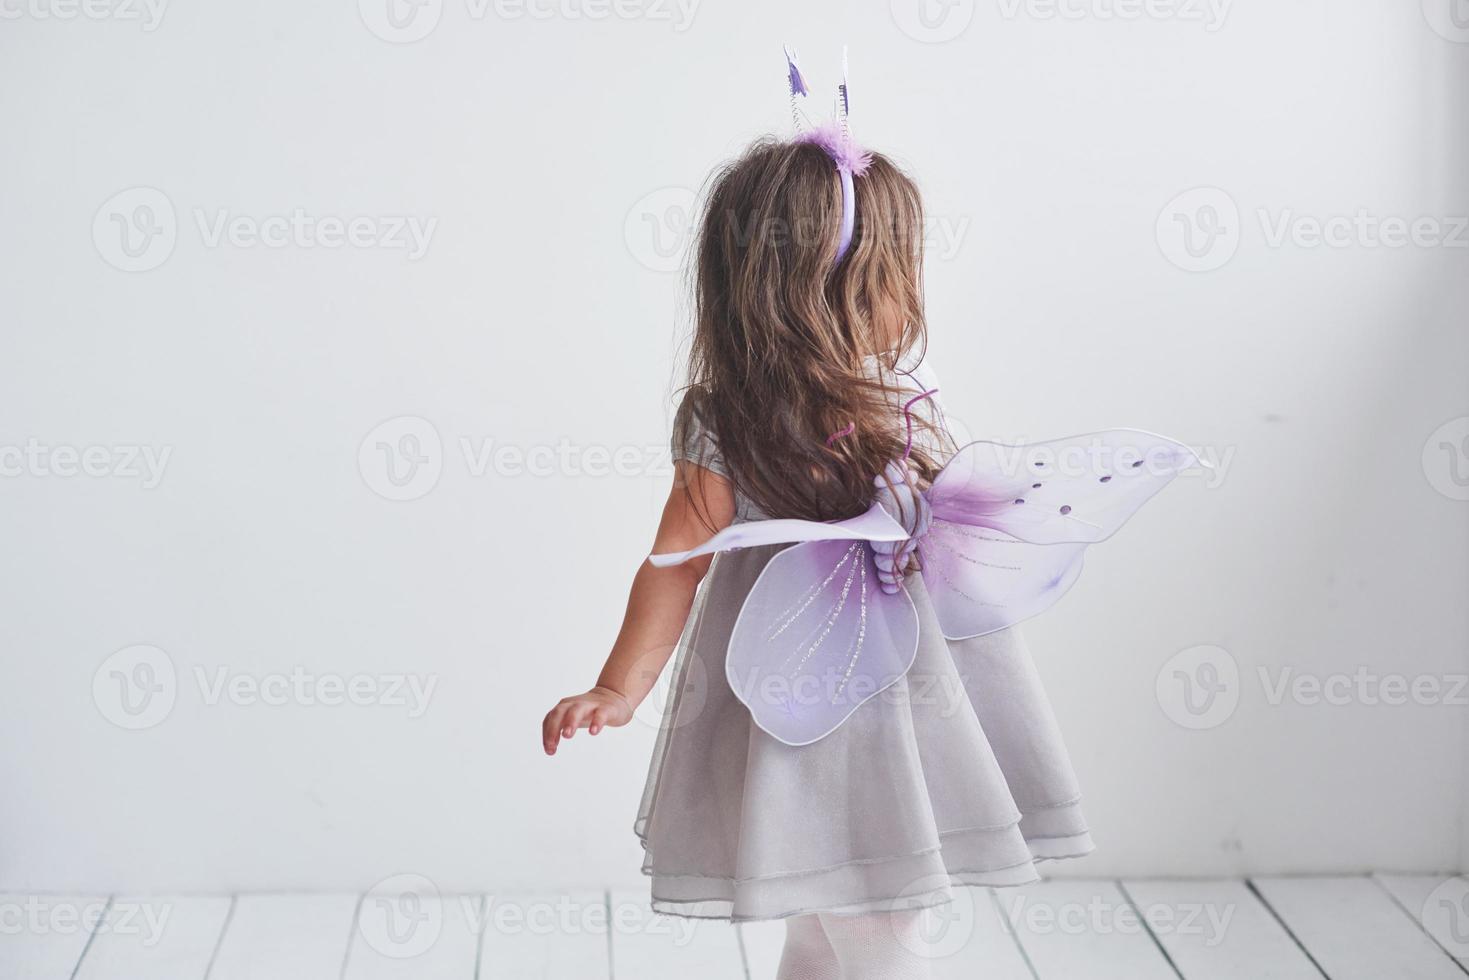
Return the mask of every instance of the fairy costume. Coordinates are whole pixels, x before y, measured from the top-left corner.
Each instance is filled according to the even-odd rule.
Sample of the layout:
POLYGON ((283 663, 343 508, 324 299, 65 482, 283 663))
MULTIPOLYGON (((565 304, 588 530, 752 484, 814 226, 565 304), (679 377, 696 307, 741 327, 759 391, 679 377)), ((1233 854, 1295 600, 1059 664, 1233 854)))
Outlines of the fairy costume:
MULTIPOLYGON (((818 911, 857 914, 944 904, 956 885, 1016 885, 1036 880, 1036 861, 1083 855, 1092 849, 1075 776, 1017 623, 1049 607, 1076 581, 1086 546, 1109 537, 1143 503, 1198 458, 1179 443, 1133 430, 1111 430, 1032 446, 972 443, 956 451, 927 489, 905 480, 903 459, 879 477, 871 510, 843 522, 772 520, 737 495, 735 523, 692 552, 651 558, 659 566, 717 552, 678 646, 672 688, 634 829, 643 844, 655 911, 676 915, 740 920, 781 918, 818 911)), ((885 379, 908 411, 930 411, 941 422, 934 379, 921 368, 885 379)), ((690 419, 673 457, 727 475, 714 434, 690 419)), ((856 199, 848 189, 863 155, 849 146, 844 123, 817 140, 843 175, 845 213, 856 199)), ((806 88, 792 62, 792 99, 806 88)), ((845 216, 838 255, 851 243, 845 216)), ((845 83, 838 112, 845 119, 845 83)))

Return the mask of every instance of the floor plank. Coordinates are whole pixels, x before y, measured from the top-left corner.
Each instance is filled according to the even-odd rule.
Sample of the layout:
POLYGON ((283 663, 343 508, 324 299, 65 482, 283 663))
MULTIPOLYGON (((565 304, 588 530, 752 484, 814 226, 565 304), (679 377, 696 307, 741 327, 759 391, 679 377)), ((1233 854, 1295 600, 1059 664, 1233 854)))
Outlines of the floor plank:
POLYGON ((444 896, 411 892, 396 895, 368 892, 359 905, 343 980, 473 980, 486 908, 485 896, 444 896))
POLYGON ((339 977, 348 946, 358 899, 356 895, 279 895, 259 894, 238 896, 208 980, 318 980, 339 977))
MULTIPOLYGON (((961 888, 955 890, 955 900, 950 905, 928 911, 922 951, 930 962, 934 980, 969 980, 981 976, 988 980, 1033 980, 1033 975, 990 889, 961 888)), ((784 942, 785 930, 783 922, 747 922, 738 927, 742 935, 750 980, 769 980, 775 976, 784 942)))
MULTIPOLYGON (((218 980, 509 980, 532 976, 544 980, 768 980, 775 975, 785 934, 782 922, 730 924, 652 915, 644 889, 571 895, 464 897, 412 892, 351 895, 270 895, 136 898, 0 896, 0 978, 11 980, 218 980)), ((1462 980, 1469 975, 1469 877, 1380 874, 1370 877, 1262 878, 1252 884, 1230 880, 1051 881, 1018 889, 961 889, 952 905, 931 912, 925 939, 935 980, 1179 980, 1322 980, 1462 980)))
POLYGON ((76 980, 199 980, 205 976, 229 914, 232 900, 227 897, 125 897, 115 897, 76 975, 76 980))
POLYGON ((584 892, 567 895, 490 895, 486 902, 478 980, 519 980, 524 977, 539 980, 606 980, 610 977, 607 898, 604 892, 584 892))
POLYGON ((613 891, 611 898, 613 976, 622 980, 688 980, 691 976, 703 980, 746 980, 735 928, 727 922, 654 915, 650 910, 647 889, 613 891))
POLYGON ((928 937, 932 944, 931 955, 934 980, 970 980, 979 976, 989 980, 1032 980, 1033 975, 1001 904, 1001 893, 991 889, 973 888, 955 888, 955 901, 946 907, 929 910, 928 937))
POLYGON ((1428 935, 1406 916, 1384 889, 1367 877, 1346 878, 1258 878, 1253 881, 1265 901, 1332 980, 1380 980, 1389 976, 1397 980, 1464 980, 1464 974, 1455 963, 1428 935))
POLYGON ((106 896, 79 896, 0 894, 0 921, 7 927, 0 931, 0 978, 19 980, 68 980, 82 958, 93 930, 104 914, 107 902, 106 896))
POLYGON ((1045 980, 1177 980, 1177 975, 1115 882, 1059 880, 996 891, 998 903, 1037 976, 1045 980))
POLYGON ((1469 972, 1469 877, 1437 875, 1375 875, 1376 879, 1394 898, 1409 916, 1419 925, 1469 972))
POLYGON ((1122 885, 1179 972, 1186 980, 1321 980, 1321 973, 1267 908, 1242 880, 1127 880, 1122 885))
POLYGON ((751 980, 768 980, 776 975, 785 940, 785 924, 781 921, 742 922, 737 928, 741 935, 748 975, 751 980))

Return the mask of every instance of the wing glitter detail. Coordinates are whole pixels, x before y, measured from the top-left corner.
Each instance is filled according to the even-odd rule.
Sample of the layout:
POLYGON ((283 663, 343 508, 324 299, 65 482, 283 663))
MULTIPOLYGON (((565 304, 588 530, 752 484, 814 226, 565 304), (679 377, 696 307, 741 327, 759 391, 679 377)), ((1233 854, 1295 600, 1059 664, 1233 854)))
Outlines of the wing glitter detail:
POLYGON ((862 704, 886 690, 906 674, 916 654, 918 635, 917 611, 905 589, 891 594, 876 587, 871 544, 865 541, 824 540, 801 543, 778 553, 763 569, 744 604, 732 632, 726 662, 726 678, 759 727, 779 741, 795 746, 813 743, 833 731, 862 704))

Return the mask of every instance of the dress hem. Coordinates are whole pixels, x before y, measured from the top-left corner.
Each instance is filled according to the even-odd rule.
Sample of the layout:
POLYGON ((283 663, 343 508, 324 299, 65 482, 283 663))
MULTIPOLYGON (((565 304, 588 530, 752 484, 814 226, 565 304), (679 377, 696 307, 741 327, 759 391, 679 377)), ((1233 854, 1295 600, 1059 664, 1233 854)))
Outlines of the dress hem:
MULTIPOLYGON (((921 896, 906 896, 870 899, 843 905, 819 905, 783 911, 768 915, 688 912, 689 906, 730 904, 728 899, 713 896, 702 899, 669 899, 650 894, 650 904, 654 914, 702 921, 727 921, 732 923, 782 920, 805 914, 861 915, 890 910, 901 903, 901 909, 913 911, 941 907, 955 901, 952 888, 1002 888, 1023 887, 1043 880, 1039 874, 1020 880, 970 880, 987 878, 1009 869, 1005 868, 947 871, 948 885, 921 896)), ((1073 852, 1038 856, 1013 868, 1083 857, 1094 851, 1088 839, 1083 849, 1073 852)), ((644 876, 654 879, 673 877, 644 870, 644 876)), ((708 877, 695 875, 687 877, 708 877)), ((725 881, 732 879, 711 879, 725 881)))
POLYGON ((650 880, 650 903, 654 913, 681 918, 738 922, 779 920, 816 912, 839 915, 860 915, 899 907, 910 910, 939 907, 955 900, 951 889, 958 887, 1001 888, 1025 886, 1042 880, 1035 868, 1039 863, 1083 857, 1095 850, 1088 830, 1072 834, 1030 838, 1025 841, 1031 852, 1029 859, 1009 865, 978 868, 946 869, 933 875, 947 882, 920 895, 879 896, 846 902, 822 903, 764 914, 692 911, 700 907, 733 908, 739 901, 727 894, 702 897, 674 898, 657 895, 658 881, 705 881, 717 886, 759 885, 797 877, 812 877, 851 867, 927 857, 942 851, 941 847, 923 849, 912 854, 846 862, 815 870, 784 875, 737 878, 714 874, 656 872, 645 865, 640 871, 650 880), (1030 871, 1025 878, 1006 873, 1030 871))

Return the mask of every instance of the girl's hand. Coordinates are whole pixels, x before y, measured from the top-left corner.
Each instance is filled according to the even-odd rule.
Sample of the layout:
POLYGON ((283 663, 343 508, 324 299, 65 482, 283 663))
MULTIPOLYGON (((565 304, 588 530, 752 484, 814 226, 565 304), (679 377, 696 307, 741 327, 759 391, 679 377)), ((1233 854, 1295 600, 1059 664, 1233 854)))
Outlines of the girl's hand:
POLYGON ((623 695, 611 689, 598 686, 583 694, 562 699, 547 715, 543 722, 543 746, 547 755, 554 755, 562 738, 570 739, 578 728, 588 728, 591 735, 596 735, 605 727, 620 727, 627 724, 633 717, 633 707, 623 695))
MULTIPOLYGON (((634 707, 646 699, 676 648, 700 583, 712 560, 708 555, 674 567, 658 568, 643 559, 634 579, 621 631, 591 691, 562 700, 544 717, 542 736, 545 753, 554 756, 562 738, 571 738, 578 728, 589 728, 593 736, 608 726, 624 726, 632 719, 634 707)), ((652 550, 655 554, 691 550, 734 521, 736 514, 735 494, 728 479, 688 461, 679 461, 652 550)))

